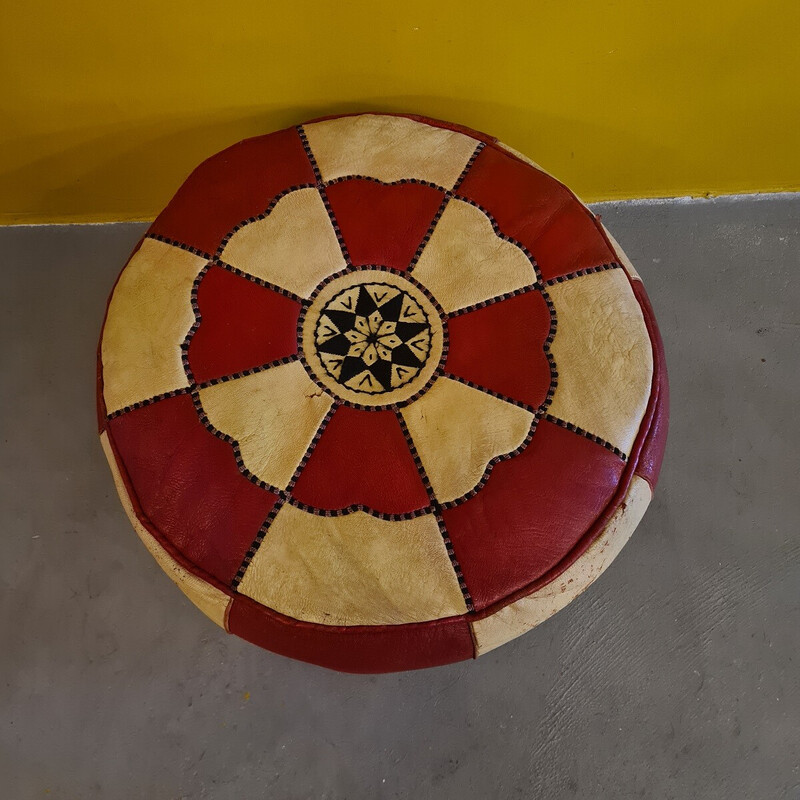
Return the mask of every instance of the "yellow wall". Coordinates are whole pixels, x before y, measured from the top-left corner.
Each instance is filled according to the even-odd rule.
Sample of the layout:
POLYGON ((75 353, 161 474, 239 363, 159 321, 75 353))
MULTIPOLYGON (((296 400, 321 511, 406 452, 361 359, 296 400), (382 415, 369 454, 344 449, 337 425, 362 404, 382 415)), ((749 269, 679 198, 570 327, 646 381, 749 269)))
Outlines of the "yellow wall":
POLYGON ((0 222, 87 221, 152 218, 196 162, 236 140, 331 112, 371 109, 414 112, 449 119, 495 134, 563 179, 587 200, 651 196, 800 189, 800 3, 795 0, 672 0, 546 0, 460 0, 326 0, 194 0, 31 0, 5 4, 0 21, 0 222))

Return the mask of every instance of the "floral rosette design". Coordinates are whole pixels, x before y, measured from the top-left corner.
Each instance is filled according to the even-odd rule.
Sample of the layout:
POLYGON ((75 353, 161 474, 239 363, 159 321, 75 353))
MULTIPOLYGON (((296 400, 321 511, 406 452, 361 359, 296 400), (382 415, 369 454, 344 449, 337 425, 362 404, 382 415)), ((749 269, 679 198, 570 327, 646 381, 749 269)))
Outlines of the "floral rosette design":
MULTIPOLYGON (((263 634, 279 618, 320 626, 366 626, 406 637, 412 624, 461 619, 492 608, 567 565, 582 537, 617 489, 649 405, 653 367, 650 337, 630 280, 592 215, 547 174, 483 137, 402 117, 364 115, 319 122, 240 144, 200 166, 159 218, 120 278, 110 304, 101 347, 101 423, 137 520, 169 556, 221 593, 205 611, 226 627, 271 648, 298 654, 275 632, 263 634), (584 320, 591 311, 611 332, 584 320), (595 296, 605 310, 591 310, 595 296)), ((459 640, 428 659, 451 661, 459 640)))

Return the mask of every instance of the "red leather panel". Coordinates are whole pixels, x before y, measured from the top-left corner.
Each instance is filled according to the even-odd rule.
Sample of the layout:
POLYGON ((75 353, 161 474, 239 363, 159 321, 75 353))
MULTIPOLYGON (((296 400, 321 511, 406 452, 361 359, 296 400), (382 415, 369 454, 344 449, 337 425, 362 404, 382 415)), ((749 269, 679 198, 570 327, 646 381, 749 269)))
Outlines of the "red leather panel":
POLYGON ((615 256, 598 230, 593 217, 567 189, 549 175, 490 145, 481 152, 461 185, 458 193, 471 199, 491 212, 504 233, 521 243, 531 252, 538 263, 544 281, 564 274, 614 261, 615 256))
POLYGON ((473 644, 469 627, 465 616, 425 623, 389 626, 353 627, 327 626, 298 622, 264 607, 245 596, 236 594, 229 613, 229 631, 247 640, 273 652, 311 663, 346 672, 359 673, 378 673, 425 668, 473 658, 473 644))
POLYGON ((496 464, 483 490, 466 502, 443 512, 446 527, 477 610, 484 608, 534 581, 568 555, 615 494, 625 463, 605 447, 542 419, 532 440, 522 453, 513 459, 496 464))
POLYGON ((200 422, 189 395, 179 395, 126 413, 109 421, 108 430, 140 506, 152 525, 191 562, 226 585, 233 579, 248 549, 277 499, 275 495, 252 484, 238 471, 232 447, 206 430, 200 422))
POLYGON ((178 241, 212 254, 216 251, 222 239, 232 228, 245 219, 263 213, 274 197, 295 184, 314 183, 315 177, 296 129, 292 128, 241 142, 211 157, 194 170, 165 209, 150 227, 150 232, 178 241))
POLYGON ((548 307, 540 292, 529 292, 450 319, 448 323, 449 339, 449 352, 445 368, 450 373, 537 408, 545 399, 551 380, 550 365, 542 346, 548 335, 551 321, 548 307))
POLYGON ((301 307, 295 300, 214 265, 207 272, 199 284, 197 299, 201 322, 190 343, 189 362, 196 381, 201 382, 249 369, 297 353, 296 327, 301 307))
POLYGON ((656 397, 654 413, 648 436, 639 455, 635 473, 649 482, 653 490, 658 481, 662 464, 668 431, 669 411, 669 387, 663 343, 659 332, 648 296, 641 282, 634 279, 631 283, 635 294, 641 305, 654 347, 654 390, 656 397))
POLYGON ((403 270, 407 268, 430 225, 444 197, 443 193, 432 187, 414 183, 386 185, 363 179, 354 179, 333 184, 327 188, 327 194, 353 264, 358 265, 381 265, 403 270))
POLYGON ((320 508, 334 510, 354 505, 363 505, 380 512, 390 514, 406 513, 429 506, 429 499, 396 416, 392 411, 365 411, 341 405, 335 412, 314 449, 292 492, 293 496, 301 502, 320 508))

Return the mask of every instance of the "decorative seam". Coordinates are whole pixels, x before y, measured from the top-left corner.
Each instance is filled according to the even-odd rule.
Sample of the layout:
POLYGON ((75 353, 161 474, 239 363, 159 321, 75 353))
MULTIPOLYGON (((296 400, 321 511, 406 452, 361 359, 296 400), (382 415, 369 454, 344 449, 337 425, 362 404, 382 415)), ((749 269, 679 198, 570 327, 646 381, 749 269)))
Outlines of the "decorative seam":
POLYGON ((442 505, 437 500, 426 471, 417 450, 409 430, 399 409, 396 405, 393 409, 423 484, 430 499, 435 518, 449 558, 458 582, 468 613, 474 612, 473 600, 466 584, 462 569, 456 555, 442 515, 442 505))
POLYGON ((525 450, 532 440, 540 418, 539 416, 534 416, 527 434, 518 447, 511 451, 494 457, 488 462, 480 479, 473 488, 463 495, 451 501, 440 503, 441 509, 447 509, 455 507, 467 501, 479 493, 485 486, 493 470, 495 465, 503 461, 511 460, 525 450))
POLYGON ((146 233, 145 238, 151 239, 173 246, 203 258, 206 260, 211 260, 212 256, 206 252, 184 243, 155 233, 146 233))
POLYGON ((604 447, 618 456, 626 463, 628 457, 624 452, 609 442, 571 423, 549 414, 545 414, 544 418, 548 421, 561 427, 571 431, 604 447))
POLYGON ((621 268, 620 264, 616 262, 610 262, 600 265, 581 269, 550 279, 545 282, 545 286, 551 286, 569 281, 577 277, 580 277, 600 272, 621 268))
POLYGON ((313 170, 316 181, 316 187, 320 195, 331 222, 333 228, 344 259, 348 267, 352 262, 345 241, 326 191, 326 185, 322 178, 318 164, 308 141, 303 125, 298 125, 296 129, 302 144, 304 151, 313 170))
POLYGON ((275 207, 282 198, 289 194, 302 189, 311 188, 315 188, 317 184, 311 183, 303 183, 290 186, 273 197, 266 209, 260 214, 246 218, 237 224, 224 236, 219 245, 215 254, 219 258, 232 237, 242 228, 248 225, 264 219, 273 211, 275 207))
POLYGON ((238 593, 238 586, 243 579, 248 567, 258 550, 270 526, 285 503, 285 498, 280 497, 270 511, 260 528, 257 534, 244 557, 242 562, 236 574, 231 582, 231 588, 238 593))

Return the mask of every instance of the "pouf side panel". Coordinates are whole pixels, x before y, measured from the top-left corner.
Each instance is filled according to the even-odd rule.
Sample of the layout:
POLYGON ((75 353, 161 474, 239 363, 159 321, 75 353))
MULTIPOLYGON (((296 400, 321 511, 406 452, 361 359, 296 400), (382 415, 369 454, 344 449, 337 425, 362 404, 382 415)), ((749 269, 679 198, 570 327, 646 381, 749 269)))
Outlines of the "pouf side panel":
POLYGON ((230 632, 275 653, 339 671, 364 674, 392 672, 433 667, 474 658, 474 647, 470 627, 466 617, 457 617, 424 623, 386 626, 322 626, 297 621, 268 609, 245 596, 236 594, 230 609, 228 623, 230 632))
POLYGON ((149 233, 180 242, 209 254, 214 254, 227 233, 244 220, 263 213, 273 198, 291 187, 314 183, 315 177, 296 128, 288 129, 242 141, 210 157, 193 171, 149 229, 149 233))
POLYGON ((649 484, 642 478, 634 476, 624 499, 604 528, 582 556, 550 583, 536 591, 507 605, 492 615, 471 622, 476 645, 476 655, 481 655, 523 634, 556 613, 586 590, 610 565, 619 554, 641 520, 652 498, 652 493, 649 484))
POLYGON ((641 281, 632 280, 633 290, 642 307, 654 347, 654 383, 653 390, 656 397, 656 402, 652 421, 647 437, 637 460, 636 473, 647 480, 654 491, 658 481, 665 451, 669 425, 670 394, 665 352, 661 335, 657 326, 649 298, 641 281))
POLYGON ((158 539, 148 529, 140 519, 140 513, 134 506, 133 500, 120 471, 108 434, 104 431, 100 436, 101 444, 109 464, 115 485, 124 510, 138 536, 161 568, 175 583, 191 602, 220 627, 227 630, 227 614, 233 595, 224 591, 181 565, 158 539))

